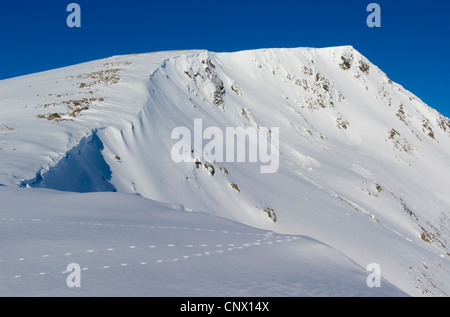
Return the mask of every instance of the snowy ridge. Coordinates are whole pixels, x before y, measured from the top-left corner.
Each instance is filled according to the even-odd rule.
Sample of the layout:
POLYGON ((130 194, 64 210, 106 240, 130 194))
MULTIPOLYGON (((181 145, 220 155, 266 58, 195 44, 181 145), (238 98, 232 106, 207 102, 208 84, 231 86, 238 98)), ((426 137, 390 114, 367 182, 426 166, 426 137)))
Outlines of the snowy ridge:
MULTIPOLYGON (((0 81, 1 133, 0 155, 2 162, 0 182, 8 187, 39 187, 76 192, 115 191, 182 206, 183 211, 200 211, 280 234, 306 236, 330 246, 364 268, 370 263, 380 263, 383 278, 410 295, 449 296, 450 278, 448 262, 450 241, 449 214, 450 199, 446 189, 450 187, 450 172, 446 164, 450 157, 450 121, 399 85, 391 81, 383 72, 350 46, 319 49, 268 49, 230 53, 199 51, 162 52, 150 54, 119 56, 42 73, 0 81), (280 168, 276 174, 260 174, 258 164, 220 162, 174 163, 170 158, 172 130, 180 125, 193 130, 194 119, 203 119, 203 127, 280 127, 280 168)), ((194 157, 199 157, 201 149, 193 148, 194 157)))

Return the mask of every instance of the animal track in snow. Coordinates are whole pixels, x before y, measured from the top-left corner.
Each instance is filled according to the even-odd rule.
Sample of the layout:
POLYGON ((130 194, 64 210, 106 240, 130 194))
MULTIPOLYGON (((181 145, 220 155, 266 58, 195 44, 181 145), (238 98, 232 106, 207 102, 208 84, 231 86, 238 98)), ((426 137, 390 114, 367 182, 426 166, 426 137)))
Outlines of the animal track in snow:
MULTIPOLYGON (((133 244, 111 245, 111 247, 95 248, 87 248, 84 250, 68 250, 64 252, 52 254, 48 253, 33 257, 29 256, 24 256, 16 258, 18 262, 35 260, 38 258, 45 261, 53 261, 57 259, 61 260, 64 257, 70 257, 75 263, 77 255, 82 256, 89 261, 91 255, 95 257, 104 256, 104 264, 91 264, 83 266, 82 270, 86 271, 89 269, 99 269, 104 270, 112 268, 121 268, 133 266, 155 265, 185 261, 195 257, 213 256, 257 246, 270 245, 274 243, 290 242, 302 238, 290 236, 278 235, 274 232, 258 233, 208 229, 168 226, 152 226, 127 224, 129 225, 108 223, 77 221, 67 221, 33 218, 0 218, 0 221, 28 221, 36 223, 46 223, 50 222, 81 225, 82 226, 103 226, 119 228, 136 228, 154 230, 167 230, 200 231, 215 235, 234 236, 238 235, 256 238, 249 241, 242 241, 247 239, 239 238, 241 243, 227 243, 226 238, 223 243, 215 244, 200 243, 182 244, 171 243, 151 244, 139 245, 141 244, 133 244), (171 256, 158 258, 158 254, 165 254, 169 250, 175 250, 177 254, 171 256), (129 252, 137 251, 139 253, 121 254, 126 250, 130 250, 129 252), (192 250, 192 253, 186 254, 184 250, 192 250), (135 259, 137 257, 142 257, 141 261, 135 259), (129 257, 133 254, 132 258, 129 257)), ((25 276, 52 276, 51 272, 37 270, 33 273, 19 274, 12 274, 12 278, 19 279, 25 276)), ((0 261, 0 265, 15 261, 2 258, 0 261)), ((70 272, 63 270, 58 274, 66 274, 70 272)))

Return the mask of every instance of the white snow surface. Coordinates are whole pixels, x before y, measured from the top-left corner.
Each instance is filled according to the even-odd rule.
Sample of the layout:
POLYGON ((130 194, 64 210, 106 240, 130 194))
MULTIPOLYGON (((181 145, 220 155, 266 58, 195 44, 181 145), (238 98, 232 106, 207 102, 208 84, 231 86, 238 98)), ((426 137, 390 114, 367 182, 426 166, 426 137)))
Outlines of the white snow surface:
POLYGON ((327 48, 266 49, 231 53, 216 53, 205 51, 178 51, 119 56, 31 75, 0 81, 0 264, 0 295, 99 295, 336 296, 448 296, 450 292, 449 254, 450 219, 450 121, 389 78, 351 46, 327 48), (174 128, 184 126, 193 131, 194 119, 203 119, 203 127, 280 127, 280 167, 275 174, 260 174, 258 163, 207 162, 199 157, 200 149, 191 149, 201 164, 173 162, 170 155, 174 142, 170 135, 174 128), (81 289, 70 289, 65 285, 66 267, 72 261, 84 267, 81 289), (383 280, 380 288, 367 288, 365 267, 371 263, 379 263, 383 280))
POLYGON ((2 212, 0 223, 2 234, 1 257, 0 296, 184 296, 189 297, 232 296, 274 296, 278 297, 309 296, 406 296, 403 292, 388 282, 383 280, 380 288, 370 288, 366 286, 367 271, 338 251, 314 239, 299 235, 286 235, 254 228, 232 221, 203 213, 179 211, 179 206, 160 203, 134 195, 118 193, 66 193, 43 189, 26 189, 2 188, 0 194, 6 212, 2 212), (68 288, 66 281, 72 271, 66 271, 68 263, 78 263, 81 268, 81 288, 68 288))

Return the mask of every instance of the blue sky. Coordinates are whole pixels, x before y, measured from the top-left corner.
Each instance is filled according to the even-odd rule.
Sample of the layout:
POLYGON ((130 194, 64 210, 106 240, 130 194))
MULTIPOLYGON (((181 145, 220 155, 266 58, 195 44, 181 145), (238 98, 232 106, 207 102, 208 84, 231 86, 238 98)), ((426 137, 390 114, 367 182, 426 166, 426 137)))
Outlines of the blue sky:
POLYGON ((381 68, 390 78, 415 94, 433 108, 450 118, 450 102, 448 98, 450 66, 450 0, 388 0, 384 1, 368 0, 326 0, 308 1, 296 0, 258 1, 250 0, 202 1, 100 0, 0 0, 0 79, 4 79, 107 57, 114 55, 180 49, 206 49, 219 52, 275 47, 322 47, 342 45, 352 45, 372 62, 381 68), (81 6, 81 28, 68 28, 66 24, 66 6, 74 1, 81 6), (366 25, 367 5, 376 1, 381 7, 381 28, 370 28, 366 25))

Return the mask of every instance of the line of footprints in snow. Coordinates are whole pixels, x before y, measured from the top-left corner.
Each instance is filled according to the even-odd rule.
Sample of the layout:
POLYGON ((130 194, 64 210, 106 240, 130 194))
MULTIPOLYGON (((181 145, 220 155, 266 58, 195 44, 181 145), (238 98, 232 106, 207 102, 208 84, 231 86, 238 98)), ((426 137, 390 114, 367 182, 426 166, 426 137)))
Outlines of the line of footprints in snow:
MULTIPOLYGON (((94 226, 100 226, 134 228, 176 230, 190 230, 235 235, 257 236, 261 238, 250 242, 238 245, 232 243, 226 244, 213 244, 215 245, 201 244, 197 245, 189 244, 180 245, 168 244, 160 246, 154 245, 148 245, 144 247, 134 245, 130 245, 127 249, 143 250, 144 248, 149 249, 182 247, 187 249, 192 248, 205 248, 210 247, 219 248, 212 251, 206 251, 199 253, 193 253, 189 255, 165 259, 159 259, 148 262, 144 261, 136 263, 122 263, 115 265, 105 265, 96 268, 99 269, 108 269, 114 267, 126 267, 132 265, 137 265, 158 264, 168 262, 175 262, 188 259, 192 257, 209 256, 215 254, 220 254, 226 251, 240 250, 248 247, 262 245, 268 245, 302 239, 300 236, 273 236, 274 232, 260 233, 238 232, 234 232, 209 229, 181 227, 167 226, 153 226, 126 224, 115 224, 92 222, 60 221, 61 220, 39 219, 9 218, 0 218, 0 221, 19 221, 42 222, 55 222, 63 224, 70 224, 94 226)), ((118 249, 113 248, 108 248, 104 250, 96 250, 90 249, 82 251, 87 254, 94 254, 102 251, 113 252, 118 249)), ((31 257, 22 257, 15 260, 19 262, 29 260, 31 257)), ((45 276, 48 272, 39 272, 31 275, 38 276, 45 276)), ((42 259, 55 257, 49 254, 45 254, 39 257, 42 259)), ((73 255, 74 252, 67 252, 63 255, 68 257, 73 255)), ((17 279, 25 277, 22 275, 15 275, 11 277, 17 279)), ((89 267, 83 267, 82 270, 87 271, 89 267)), ((67 271, 62 271, 61 274, 65 274, 70 273, 67 271)), ((5 261, 0 259, 0 265, 5 261)))

